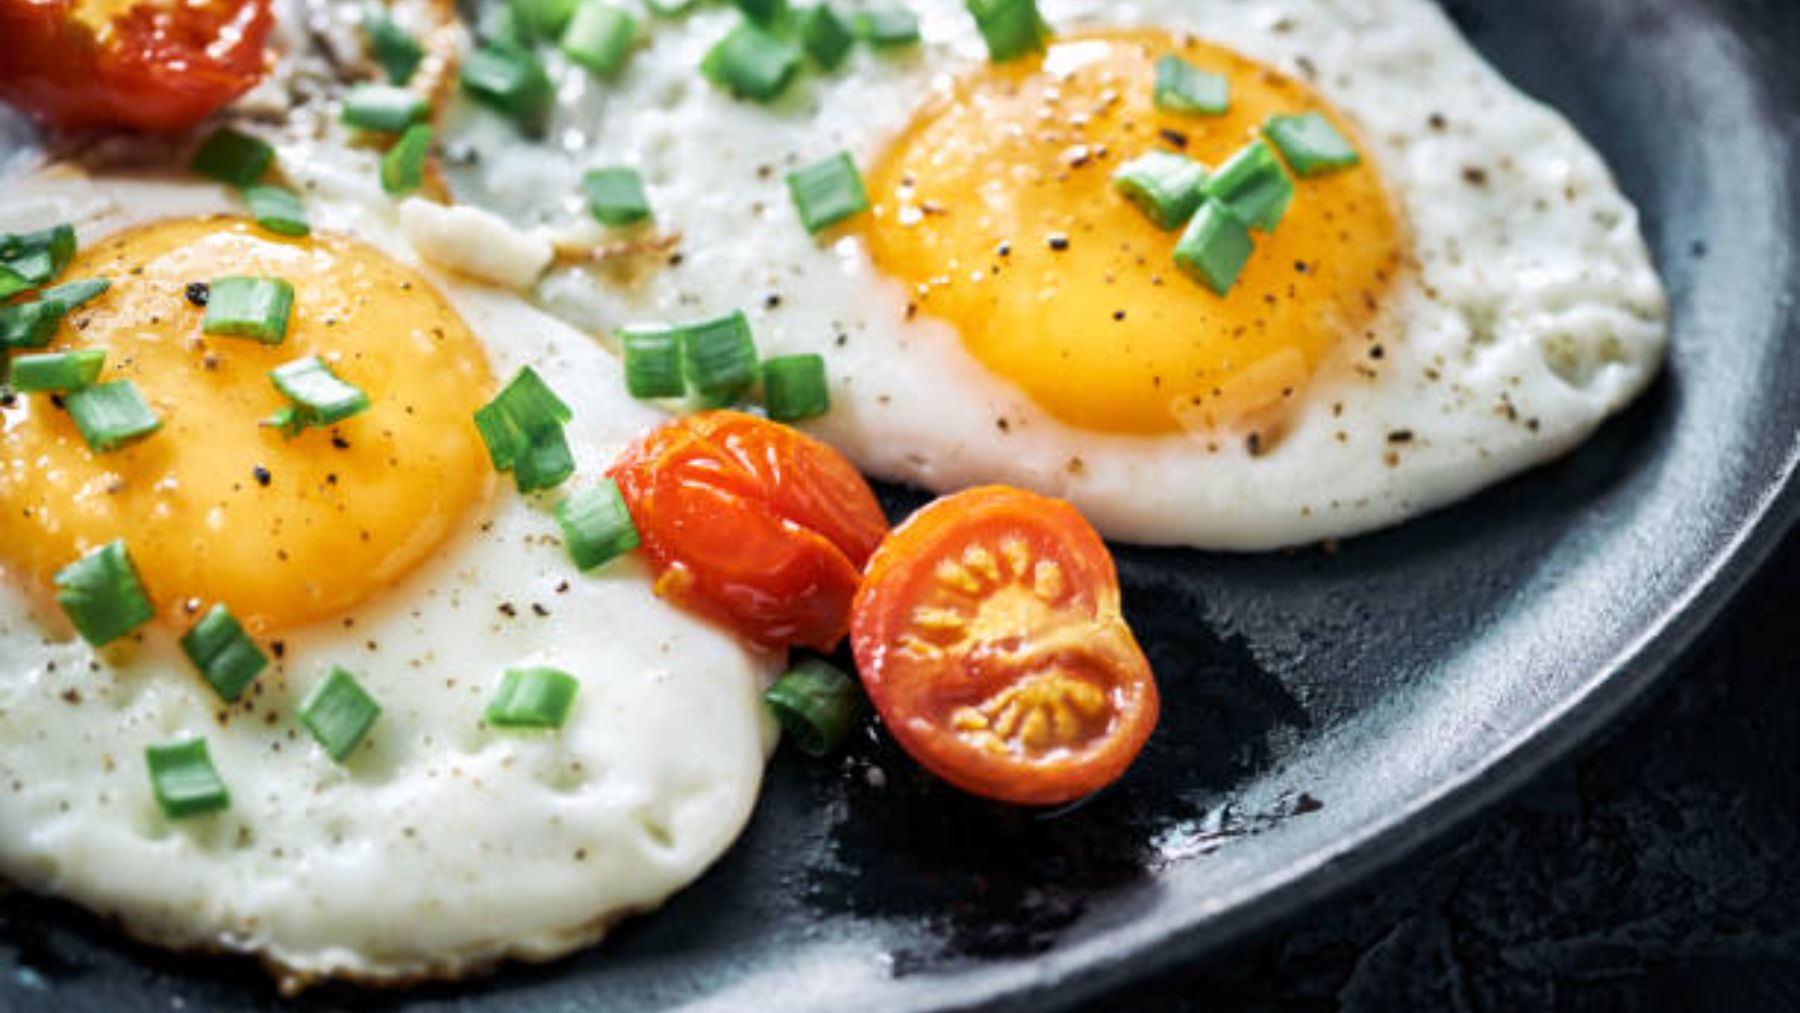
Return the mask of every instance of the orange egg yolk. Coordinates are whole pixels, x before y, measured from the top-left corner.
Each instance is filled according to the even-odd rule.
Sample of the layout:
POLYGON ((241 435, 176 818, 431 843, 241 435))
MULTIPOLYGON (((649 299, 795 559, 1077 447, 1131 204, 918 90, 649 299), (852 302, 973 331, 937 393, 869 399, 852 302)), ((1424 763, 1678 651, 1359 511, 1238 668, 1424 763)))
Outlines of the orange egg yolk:
POLYGON ((493 489, 492 471, 470 417, 495 388, 480 344, 459 316, 423 278, 360 243, 323 234, 299 240, 274 237, 239 218, 168 220, 116 234, 81 251, 64 278, 108 277, 112 289, 64 319, 50 349, 101 348, 107 353, 101 381, 131 379, 163 422, 161 430, 111 453, 91 452, 68 414, 46 395, 19 396, 0 413, 0 574, 48 593, 54 573, 92 548, 123 537, 157 609, 168 623, 185 629, 199 608, 222 601, 254 632, 267 634, 334 615, 381 592, 426 558, 493 489), (229 275, 276 276, 293 284, 294 307, 286 340, 278 345, 202 334, 203 307, 187 295, 191 284, 229 275), (339 377, 368 393, 371 408, 328 429, 309 429, 289 438, 260 422, 287 403, 268 375, 276 367, 311 354, 321 357, 339 377))
POLYGON ((875 264, 905 285, 918 310, 953 324, 970 353, 1054 416, 1079 428, 1112 433, 1151 434, 1263 425, 1280 414, 1341 341, 1362 341, 1403 258, 1403 228, 1353 126, 1305 84, 1228 50, 1155 30, 1110 30, 1058 37, 1041 56, 980 67, 932 101, 882 157, 867 180, 874 209, 863 227, 875 264), (1184 274, 1172 258, 1182 230, 1164 231, 1112 188, 1116 167, 1152 150, 1176 151, 1215 169, 1255 137, 1268 116, 1321 111, 1365 156, 1354 169, 1294 180, 1298 191, 1274 234, 1254 233, 1256 248, 1233 288, 1223 298, 1184 274), (1169 53, 1229 80, 1230 110, 1218 116, 1167 113, 1154 106, 1155 63, 1169 53))

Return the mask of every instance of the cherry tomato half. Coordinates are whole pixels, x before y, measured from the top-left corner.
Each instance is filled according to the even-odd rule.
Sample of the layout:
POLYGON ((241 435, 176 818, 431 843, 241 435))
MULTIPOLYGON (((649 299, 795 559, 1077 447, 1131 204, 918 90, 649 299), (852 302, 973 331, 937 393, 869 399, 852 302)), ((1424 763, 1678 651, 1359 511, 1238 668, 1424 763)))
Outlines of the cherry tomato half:
POLYGON ((264 45, 273 22, 269 0, 150 0, 98 3, 87 0, 0 0, 0 97, 42 123, 66 129, 125 127, 154 131, 174 131, 187 128, 256 84, 267 72, 264 45))
POLYGON ((649 434, 628 450, 611 469, 641 534, 644 549, 658 572, 657 593, 722 621, 761 647, 800 645, 827 651, 835 647, 848 631, 850 606, 863 566, 889 527, 870 488, 850 463, 830 447, 790 427, 738 412, 714 411, 681 418, 649 434))
POLYGON ((1006 487, 980 487, 935 500, 894 530, 872 558, 853 607, 852 643, 860 675, 887 728, 911 756, 943 779, 974 794, 1016 804, 1051 805, 1079 799, 1119 778, 1137 756, 1156 725, 1160 701, 1149 665, 1121 615, 1119 585, 1110 554, 1092 527, 1069 503, 1006 487))

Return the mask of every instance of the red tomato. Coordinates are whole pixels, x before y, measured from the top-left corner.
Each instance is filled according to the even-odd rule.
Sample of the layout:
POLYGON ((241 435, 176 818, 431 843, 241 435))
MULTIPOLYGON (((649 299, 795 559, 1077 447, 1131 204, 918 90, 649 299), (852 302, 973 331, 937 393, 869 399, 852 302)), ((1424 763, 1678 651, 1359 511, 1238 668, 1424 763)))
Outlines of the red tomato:
POLYGON ((762 647, 800 645, 829 651, 844 638, 862 567, 888 530, 887 522, 869 487, 850 463, 830 447, 790 427, 738 412, 712 411, 680 419, 652 432, 629 449, 611 469, 642 536, 644 549, 658 571, 657 593, 720 620, 762 647))
POLYGON ((1078 800, 1119 778, 1137 756, 1156 724, 1160 701, 1150 668, 1121 614, 1119 585, 1110 554, 1089 523, 1068 503, 1006 487, 983 487, 941 498, 918 511, 889 535, 870 562, 853 607, 852 643, 860 675, 887 728, 909 754, 944 780, 975 794, 1015 804, 1048 805, 1078 800))
POLYGON ((187 128, 256 84, 266 72, 264 44, 273 23, 269 0, 143 0, 137 3, 100 4, 75 0, 0 0, 0 97, 39 121, 60 128, 127 127, 153 131, 175 131, 187 128))

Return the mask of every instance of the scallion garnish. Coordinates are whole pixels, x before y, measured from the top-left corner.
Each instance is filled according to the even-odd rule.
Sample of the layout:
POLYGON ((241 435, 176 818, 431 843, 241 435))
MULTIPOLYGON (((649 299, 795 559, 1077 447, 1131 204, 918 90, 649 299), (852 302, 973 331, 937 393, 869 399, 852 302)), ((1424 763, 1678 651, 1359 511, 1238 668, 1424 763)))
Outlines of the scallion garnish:
POLYGON ((40 300, 58 302, 67 311, 74 309, 106 292, 110 287, 110 281, 102 276, 72 281, 44 289, 39 293, 40 300))
POLYGON ((204 739, 195 738, 179 742, 147 746, 146 759, 154 795, 166 817, 172 819, 187 817, 228 808, 230 801, 229 792, 214 768, 204 739))
POLYGON ((364 738, 382 712, 379 706, 346 669, 334 665, 325 678, 315 685, 300 704, 298 716, 329 757, 340 764, 364 738))
POLYGON ((733 403, 756 383, 758 367, 757 355, 749 322, 740 310, 727 316, 688 325, 682 329, 681 344, 683 372, 688 389, 707 405, 722 405, 733 403))
POLYGON ((47 346, 67 312, 66 306, 59 301, 41 298, 37 301, 0 306, 0 350, 11 348, 42 348, 47 346))
POLYGON ((732 0, 733 4, 748 18, 762 24, 773 24, 785 13, 787 6, 786 0, 732 0))
POLYGON ((266 344, 274 345, 284 342, 287 333, 294 297, 292 285, 284 279, 260 277, 230 276, 214 279, 210 284, 210 293, 201 329, 205 334, 248 338, 266 344))
POLYGON ((255 184, 245 188, 243 194, 252 216, 262 228, 279 235, 301 237, 309 235, 310 227, 305 208, 298 195, 282 187, 264 184, 255 184))
POLYGON ((852 34, 873 46, 884 47, 917 44, 920 39, 919 21, 916 14, 904 8, 886 7, 856 13, 852 20, 852 34))
POLYGON ((64 395, 64 405, 90 449, 97 453, 110 452, 161 429, 161 421, 130 379, 89 386, 64 395))
POLYGON ((506 670, 497 692, 486 710, 486 722, 497 727, 536 728, 557 728, 565 722, 580 683, 571 675, 548 666, 506 670))
POLYGON ((460 76, 464 89, 478 99, 508 116, 524 129, 535 132, 541 128, 550 110, 554 97, 552 82, 541 64, 527 51, 520 47, 494 42, 476 49, 463 60, 460 76))
POLYGON ((645 0, 646 5, 654 14, 664 17, 675 17, 683 15, 692 10, 697 4, 699 0, 645 0))
POLYGON ((1052 32, 1039 11, 1035 0, 967 0, 967 8, 976 21, 993 62, 1006 62, 1025 55, 1041 51, 1052 32))
POLYGON ((516 23, 532 36, 542 39, 552 40, 558 38, 566 28, 575 12, 577 0, 510 0, 509 5, 516 23))
POLYGON ((103 368, 105 353, 102 349, 83 349, 65 352, 19 356, 11 361, 10 385, 19 392, 68 392, 81 389, 93 384, 103 368))
POLYGON ((292 411, 271 422, 291 435, 305 428, 325 428, 368 410, 370 401, 365 391, 340 379, 318 356, 308 356, 277 367, 269 375, 274 385, 291 403, 292 411))
POLYGON ((702 64, 702 71, 713 83, 739 97, 762 101, 772 100, 784 91, 800 69, 801 54, 797 45, 754 24, 747 22, 738 26, 709 51, 702 64))
POLYGON ((426 55, 423 46, 393 21, 385 8, 378 3, 370 2, 363 7, 362 27, 376 62, 382 67, 391 83, 406 84, 426 55))
POLYGON ((1204 166, 1190 158, 1166 152, 1154 151, 1124 164, 1113 173, 1113 188, 1133 203, 1160 228, 1171 231, 1187 223, 1199 206, 1208 174, 1204 166))
POLYGON ((1184 272, 1223 297, 1233 286, 1254 248, 1254 242, 1246 227, 1236 215, 1215 199, 1207 199, 1193 218, 1175 248, 1174 259, 1184 272))
POLYGON ((806 657, 765 691, 763 698, 788 736, 800 750, 814 757, 826 756, 842 745, 867 710, 866 699, 857 681, 823 659, 806 657))
POLYGON ((582 571, 591 570, 639 547, 641 540, 622 494, 614 481, 606 478, 599 486, 573 493, 557 507, 556 516, 572 559, 582 571))
POLYGON ((828 227, 869 209, 870 203, 861 176, 848 152, 839 154, 789 173, 786 179, 793 201, 806 228, 814 234, 828 227))
POLYGON ((822 69, 834 70, 841 64, 853 45, 854 39, 847 24, 828 4, 821 3, 797 14, 796 33, 807 56, 822 69))
POLYGON ((404 87, 379 84, 361 84, 350 89, 343 100, 342 122, 357 129, 377 132, 398 133, 415 123, 425 120, 430 114, 430 103, 426 97, 404 87))
POLYGON ((433 128, 426 124, 417 124, 406 129, 399 139, 383 156, 380 168, 380 178, 384 191, 395 196, 411 193, 423 185, 424 169, 434 137, 433 128))
POLYGON ((611 167, 587 171, 583 178, 583 186, 587 196, 589 209, 594 218, 607 226, 619 226, 636 223, 648 219, 652 213, 639 172, 627 167, 611 167))
POLYGON ((599 75, 608 76, 617 73, 624 65, 636 40, 637 22, 631 15, 603 0, 582 0, 561 37, 559 47, 570 60, 599 75))
POLYGON ((65 223, 35 232, 0 235, 0 300, 46 284, 62 273, 75 253, 76 237, 73 228, 65 223))
POLYGON ((643 399, 680 397, 685 391, 681 362, 681 333, 680 329, 644 328, 627 328, 620 332, 623 355, 623 368, 628 392, 635 398, 643 399))
POLYGON ((184 652, 223 701, 234 702, 268 665, 268 658, 224 604, 217 604, 181 637, 180 644, 184 652))
POLYGON ((1264 125, 1264 131, 1296 173, 1305 178, 1357 166, 1361 160, 1359 153, 1322 113, 1314 111, 1297 115, 1279 115, 1270 117, 1264 125))
POLYGON ((121 538, 97 548, 60 570, 53 578, 58 603, 84 640, 96 647, 103 647, 128 634, 153 618, 155 614, 124 542, 121 538))
POLYGON ((1285 214, 1295 193, 1293 182, 1271 149, 1260 139, 1249 144, 1216 170, 1203 189, 1205 197, 1219 202, 1247 226, 1271 233, 1285 214))
POLYGON ((777 421, 788 422, 822 415, 829 411, 830 403, 824 358, 817 354, 806 353, 772 357, 764 361, 761 366, 765 404, 769 418, 777 421))
POLYGON ((1229 108, 1229 80, 1223 76, 1198 68, 1175 54, 1167 54, 1160 58, 1155 67, 1154 104, 1164 111, 1186 114, 1220 115, 1229 108))
POLYGON ((555 487, 574 472, 574 463, 564 435, 564 426, 572 417, 572 412, 530 367, 524 367, 493 400, 476 411, 473 419, 497 470, 512 472, 520 493, 555 487))
POLYGON ((244 187, 256 182, 273 162, 275 155, 273 147, 266 142, 228 127, 223 127, 214 131, 198 148, 190 164, 191 169, 199 174, 233 186, 244 187))

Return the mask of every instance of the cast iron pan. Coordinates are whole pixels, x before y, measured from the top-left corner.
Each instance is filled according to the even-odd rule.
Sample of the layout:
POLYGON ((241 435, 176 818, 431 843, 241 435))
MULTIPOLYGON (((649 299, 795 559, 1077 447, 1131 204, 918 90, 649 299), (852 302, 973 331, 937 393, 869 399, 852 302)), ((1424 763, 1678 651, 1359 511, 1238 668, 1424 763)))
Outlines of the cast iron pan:
MULTIPOLYGON (((605 946, 544 967, 510 967, 491 979, 386 996, 328 987, 287 1005, 247 960, 169 956, 128 942, 101 922, 59 903, 18 896, 0 901, 0 1010, 85 1011, 404 1008, 412 1010, 526 1011, 669 1008, 880 1011, 970 1007, 1041 1010, 1063 1006, 1271 924, 1404 857, 1598 732, 1668 671, 1800 513, 1800 485, 1792 481, 1800 429, 1800 337, 1793 306, 1800 97, 1800 5, 1781 0, 1455 0, 1450 11, 1489 59, 1524 88, 1560 109, 1596 142, 1639 207, 1673 300, 1677 334, 1668 373, 1649 395, 1571 457, 1437 515, 1325 551, 1243 557, 1121 550, 1128 611, 1162 681, 1165 716, 1143 759, 1118 787, 1074 810, 1043 817, 980 804, 932 783, 873 732, 830 764, 781 753, 752 826, 719 866, 660 913, 628 924, 605 946)), ((896 517, 920 497, 890 489, 896 517)))

